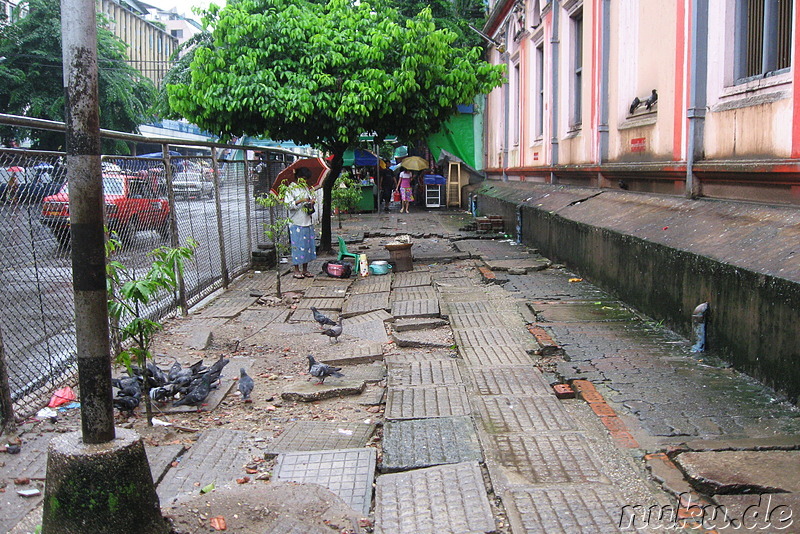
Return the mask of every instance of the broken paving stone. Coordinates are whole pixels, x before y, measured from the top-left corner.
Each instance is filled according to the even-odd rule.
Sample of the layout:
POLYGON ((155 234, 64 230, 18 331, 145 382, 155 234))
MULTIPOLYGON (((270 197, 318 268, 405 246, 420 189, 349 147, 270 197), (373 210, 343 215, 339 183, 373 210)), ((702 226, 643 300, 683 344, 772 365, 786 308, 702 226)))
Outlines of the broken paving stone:
POLYGON ((448 348, 453 346, 454 342, 451 336, 449 328, 436 328, 434 329, 399 332, 394 333, 392 336, 398 347, 429 348, 448 348))
POLYGON ((436 328, 448 325, 446 320, 438 318, 404 318, 400 319, 397 319, 393 324, 394 331, 399 332, 430 329, 436 328))
POLYGON ((313 382, 295 384, 281 394, 282 399, 289 401, 312 402, 330 398, 354 395, 360 395, 364 390, 366 386, 366 381, 353 381, 345 379, 338 379, 335 383, 319 385, 313 382))
POLYGON ((800 491, 800 451, 709 451, 707 452, 690 452, 679 454, 675 461, 688 477, 693 486, 708 494, 759 493, 773 493, 786 492, 795 493, 800 491))

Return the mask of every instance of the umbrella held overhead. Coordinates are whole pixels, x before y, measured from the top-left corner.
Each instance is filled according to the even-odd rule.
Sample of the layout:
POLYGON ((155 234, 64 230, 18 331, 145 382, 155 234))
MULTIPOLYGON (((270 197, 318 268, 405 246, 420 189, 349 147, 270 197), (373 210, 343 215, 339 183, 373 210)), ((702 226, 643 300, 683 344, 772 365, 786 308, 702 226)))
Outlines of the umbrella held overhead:
POLYGON ((283 170, 277 175, 271 188, 270 192, 277 194, 279 189, 282 184, 289 184, 295 182, 296 178, 296 170, 301 168, 306 169, 310 172, 310 177, 305 179, 308 186, 314 189, 321 188, 330 172, 330 168, 322 158, 303 158, 295 161, 283 170))
POLYGON ((400 166, 404 168, 409 170, 418 171, 430 168, 429 163, 424 159, 420 157, 416 156, 411 156, 405 158, 401 161, 400 166))

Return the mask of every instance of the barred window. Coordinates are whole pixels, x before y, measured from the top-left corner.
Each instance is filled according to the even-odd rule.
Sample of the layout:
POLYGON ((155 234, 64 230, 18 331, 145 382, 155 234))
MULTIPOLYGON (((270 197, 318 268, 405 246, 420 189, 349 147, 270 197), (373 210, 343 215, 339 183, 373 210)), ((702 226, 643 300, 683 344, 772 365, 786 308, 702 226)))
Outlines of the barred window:
POLYGON ((736 52, 735 77, 739 81, 768 75, 791 67, 792 27, 792 15, 793 9, 792 0, 738 0, 736 15, 736 52))

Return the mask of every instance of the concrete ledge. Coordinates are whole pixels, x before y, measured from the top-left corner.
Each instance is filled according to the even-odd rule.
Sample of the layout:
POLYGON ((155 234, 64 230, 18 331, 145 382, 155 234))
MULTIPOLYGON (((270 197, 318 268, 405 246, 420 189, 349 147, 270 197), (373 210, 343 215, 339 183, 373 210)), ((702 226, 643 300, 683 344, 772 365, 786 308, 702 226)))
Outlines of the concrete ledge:
POLYGON ((685 198, 541 184, 486 182, 477 192, 479 213, 514 217, 521 208, 521 242, 539 249, 544 256, 567 265, 592 282, 685 336, 692 337, 691 313, 699 303, 710 302, 707 346, 721 354, 738 369, 755 376, 796 402, 800 389, 800 299, 800 251, 797 243, 800 209, 721 201, 693 200, 685 198))

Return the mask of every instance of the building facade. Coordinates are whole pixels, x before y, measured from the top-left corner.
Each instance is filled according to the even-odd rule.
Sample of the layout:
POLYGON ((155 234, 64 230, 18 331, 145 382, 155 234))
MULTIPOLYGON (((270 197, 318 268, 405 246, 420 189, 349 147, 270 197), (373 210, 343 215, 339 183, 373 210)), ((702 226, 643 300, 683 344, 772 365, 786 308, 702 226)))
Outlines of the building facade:
POLYGON ((659 3, 649 0, 495 0, 483 31, 495 41, 489 52, 489 61, 507 65, 507 83, 487 95, 485 127, 486 170, 488 178, 626 189, 669 194, 800 204, 800 73, 794 68, 799 47, 796 32, 800 13, 792 0, 673 0, 659 3))
POLYGON ((154 82, 158 86, 171 65, 170 60, 171 53, 178 47, 178 39, 172 36, 169 31, 152 22, 145 19, 152 7, 146 4, 130 0, 123 2, 116 0, 100 0, 99 10, 107 15, 110 20, 109 29, 120 39, 128 45, 128 63, 154 82))

